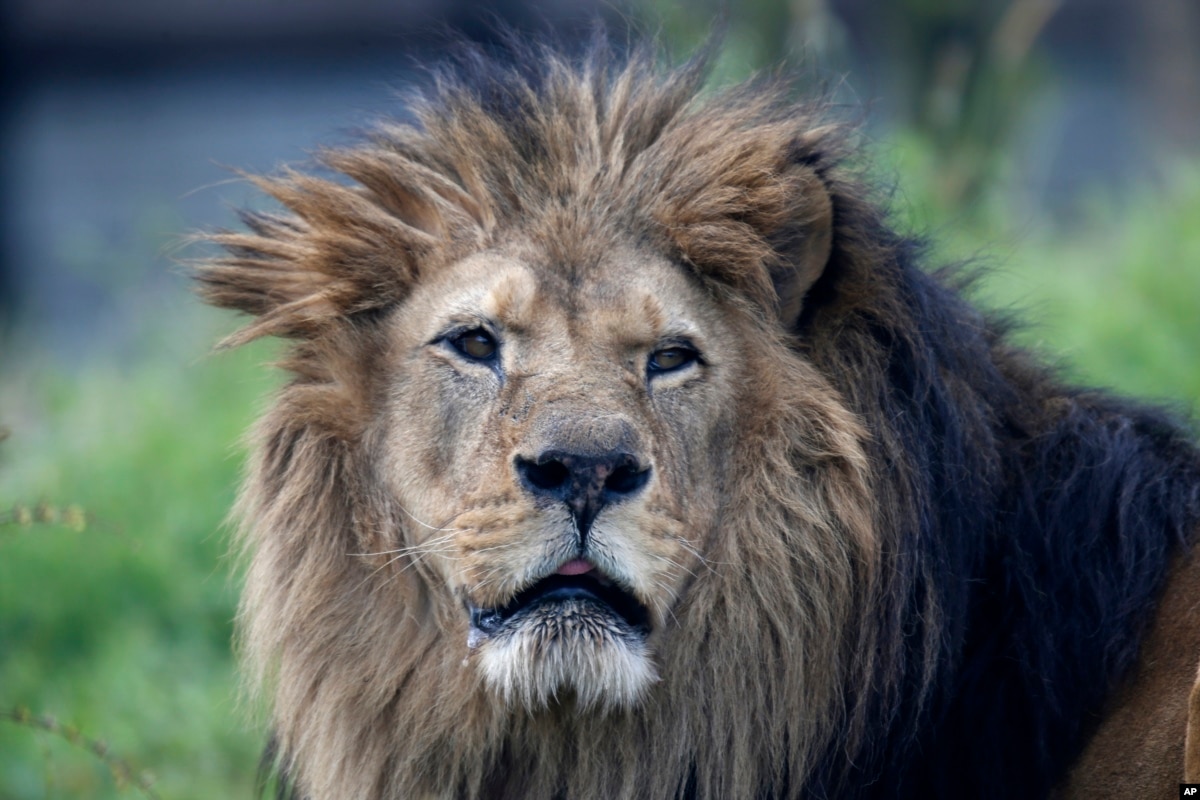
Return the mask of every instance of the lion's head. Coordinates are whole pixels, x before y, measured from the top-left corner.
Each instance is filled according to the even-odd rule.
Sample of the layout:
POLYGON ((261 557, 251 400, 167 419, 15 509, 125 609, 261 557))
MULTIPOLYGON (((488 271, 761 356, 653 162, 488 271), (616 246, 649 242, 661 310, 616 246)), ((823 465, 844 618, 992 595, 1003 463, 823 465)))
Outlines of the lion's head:
POLYGON ((285 207, 282 214, 246 214, 250 232, 216 235, 229 254, 199 267, 206 300, 257 316, 232 342, 273 334, 295 340, 285 364, 294 375, 258 428, 258 456, 241 503, 252 560, 244 602, 243 639, 250 661, 271 691, 279 746, 299 787, 314 797, 513 796, 669 796, 687 786, 716 797, 805 773, 847 716, 842 690, 862 633, 852 621, 870 590, 876 549, 862 427, 834 389, 798 350, 791 330, 833 251, 833 203, 824 164, 839 136, 808 111, 787 105, 785 86, 701 100, 702 64, 663 77, 644 56, 615 67, 596 57, 581 67, 543 53, 544 71, 533 77, 499 69, 444 74, 434 92, 414 104, 416 124, 382 126, 367 143, 321 156, 346 182, 293 173, 254 180, 285 207))

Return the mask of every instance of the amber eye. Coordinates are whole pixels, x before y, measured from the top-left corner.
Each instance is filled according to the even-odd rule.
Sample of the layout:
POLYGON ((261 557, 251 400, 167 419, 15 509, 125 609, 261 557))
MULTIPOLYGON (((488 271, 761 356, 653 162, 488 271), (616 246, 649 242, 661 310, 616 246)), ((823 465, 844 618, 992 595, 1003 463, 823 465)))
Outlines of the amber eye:
POLYGON ((698 360, 698 353, 691 348, 680 346, 675 346, 655 351, 651 356, 648 363, 648 370, 652 373, 662 373, 677 370, 687 366, 698 360))
POLYGON ((477 361, 488 361, 494 358, 497 352, 498 346, 492 335, 480 328, 475 328, 456 335, 450 339, 451 344, 462 354, 469 359, 477 361))

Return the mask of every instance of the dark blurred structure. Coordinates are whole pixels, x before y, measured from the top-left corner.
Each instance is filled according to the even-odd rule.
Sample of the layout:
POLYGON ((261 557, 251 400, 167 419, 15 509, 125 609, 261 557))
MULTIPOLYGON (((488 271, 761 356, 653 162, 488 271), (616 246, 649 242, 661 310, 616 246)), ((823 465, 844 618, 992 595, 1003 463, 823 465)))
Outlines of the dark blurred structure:
MULTIPOLYGON (((945 207, 967 208, 998 183, 1006 185, 1010 207, 1035 211, 1059 222, 1070 222, 1082 195, 1156 180, 1172 157, 1200 155, 1200 4, 1195 0, 742 0, 730 14, 731 42, 741 45, 740 60, 760 69, 788 59, 841 89, 838 97, 866 108, 873 126, 914 131, 933 147, 937 155, 932 183, 945 207)), ((699 38, 705 21, 726 5, 722 0, 647 0, 673 27, 699 38)))
POLYGON ((843 26, 845 54, 856 68, 852 84, 879 100, 888 115, 932 138, 943 156, 947 200, 968 203, 996 176, 997 154, 1014 157, 1008 168, 1024 172, 1028 198, 1037 208, 1068 212, 1079 194, 1100 186, 1118 190, 1136 180, 1153 180, 1163 153, 1200 153, 1200 4, 1193 0, 912 0, 829 0, 828 8, 843 26))
POLYGON ((233 223, 232 209, 259 200, 234 179, 233 168, 267 172, 286 162, 304 161, 315 146, 331 143, 380 114, 403 114, 397 92, 411 77, 412 67, 454 35, 486 43, 500 26, 522 31, 552 30, 568 40, 615 7, 592 0, 467 2, 448 0, 298 0, 247 3, 240 0, 119 0, 94 4, 81 0, 11 0, 2 6, 3 107, 0 111, 0 370, 5 356, 4 327, 19 324, 23 340, 65 357, 85 356, 96 346, 136 353, 143 320, 162 315, 162 304, 189 302, 176 289, 183 279, 174 260, 186 232, 233 223))
MULTIPOLYGON (((449 30, 486 42, 498 21, 521 30, 582 31, 599 14, 618 32, 629 17, 688 46, 699 41, 724 7, 730 19, 730 45, 752 53, 749 66, 764 66, 801 52, 828 76, 846 75, 853 96, 877 120, 915 130, 937 148, 936 182, 949 206, 965 206, 1002 176, 1022 213, 1065 215, 1082 189, 1151 179, 1161 153, 1200 151, 1200 2, 1185 0, 746 0, 735 5, 719 0, 644 0, 642 6, 602 0, 262 0, 108 0, 8 0, 0 33, 0 328, 16 317, 29 339, 57 354, 85 356, 95 344, 136 350, 148 309, 189 302, 176 289, 182 280, 170 257, 183 233, 233 223, 231 208, 259 201, 231 175, 230 167, 261 171, 306 158, 309 150, 383 114, 403 114, 395 90, 410 80, 413 62, 435 54, 449 30)), ((6 351, 0 329, 0 369, 6 351)))

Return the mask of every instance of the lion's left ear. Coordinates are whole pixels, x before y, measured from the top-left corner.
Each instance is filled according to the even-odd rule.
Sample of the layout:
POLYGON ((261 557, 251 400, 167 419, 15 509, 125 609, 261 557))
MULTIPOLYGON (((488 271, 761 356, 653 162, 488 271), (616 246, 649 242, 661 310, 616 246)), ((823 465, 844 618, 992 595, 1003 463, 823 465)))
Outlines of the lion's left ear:
POLYGON ((789 330, 799 318, 807 292, 823 274, 830 259, 833 241, 833 202, 824 180, 809 166, 796 165, 790 168, 796 173, 787 181, 792 190, 795 216, 781 227, 771 238, 778 259, 769 268, 772 283, 777 299, 780 322, 789 330))
POLYGON ((823 128, 797 134, 794 124, 748 124, 739 116, 700 117, 664 136, 659 146, 672 155, 673 169, 638 177, 638 183, 653 192, 648 208, 673 243, 683 262, 692 266, 702 276, 731 286, 764 308, 776 310, 784 327, 791 328, 798 318, 806 294, 825 269, 831 253, 834 214, 830 191, 817 166, 827 147, 823 128))

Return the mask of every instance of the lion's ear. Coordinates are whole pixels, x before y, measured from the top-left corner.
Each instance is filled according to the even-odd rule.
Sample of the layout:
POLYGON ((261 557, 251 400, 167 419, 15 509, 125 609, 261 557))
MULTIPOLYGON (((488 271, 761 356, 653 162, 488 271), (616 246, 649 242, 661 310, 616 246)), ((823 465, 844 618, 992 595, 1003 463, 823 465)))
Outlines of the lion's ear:
POLYGON ((777 299, 780 322, 789 330, 799 317, 808 291, 824 272, 831 256, 833 240, 833 202, 825 183, 816 172, 807 166, 798 165, 791 168, 798 173, 792 180, 795 202, 795 219, 783 226, 772 242, 777 254, 777 260, 770 267, 771 280, 777 299))
POLYGON ((833 206, 829 188, 819 173, 819 164, 826 159, 827 129, 819 128, 798 133, 795 123, 748 125, 739 117, 701 117, 663 139, 662 148, 672 152, 679 167, 665 174, 654 173, 644 182, 655 194, 648 205, 684 261, 704 276, 732 286, 764 308, 776 309, 784 326, 791 329, 798 317, 806 294, 823 272, 830 257, 833 234, 833 206))

